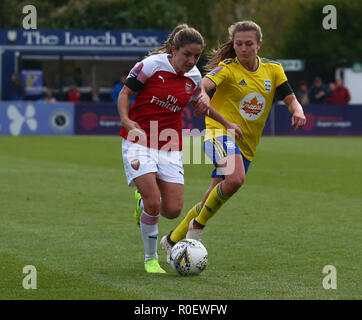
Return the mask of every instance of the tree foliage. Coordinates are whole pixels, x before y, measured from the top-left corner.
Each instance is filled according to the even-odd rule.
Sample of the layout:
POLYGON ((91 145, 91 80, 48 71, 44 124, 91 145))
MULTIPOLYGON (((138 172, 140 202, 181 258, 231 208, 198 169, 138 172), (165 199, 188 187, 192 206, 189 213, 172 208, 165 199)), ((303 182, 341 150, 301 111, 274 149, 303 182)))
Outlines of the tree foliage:
MULTIPOLYGON (((206 40, 206 52, 216 46, 218 42, 224 42, 228 36, 228 27, 236 21, 245 20, 253 20, 261 26, 263 33, 263 43, 260 54, 265 57, 277 59, 282 58, 299 58, 308 61, 310 69, 317 68, 323 70, 330 70, 345 60, 352 61, 360 61, 362 56, 362 41, 359 41, 361 28, 362 1, 355 0, 222 0, 94 0, 34 0, 30 3, 37 7, 38 19, 38 28, 43 29, 163 29, 169 30, 181 23, 186 23, 200 31, 206 40), (336 5, 337 11, 337 30, 325 30, 322 26, 322 21, 324 17, 323 7, 328 4, 336 5)), ((29 4, 29 0, 0 0, 0 28, 22 28, 22 22, 23 18, 22 9, 24 5, 29 4)))
MULTIPOLYGON (((171 29, 181 23, 186 23, 200 31, 206 40, 207 50, 226 40, 228 36, 228 27, 236 21, 248 19, 253 20, 260 24, 265 35, 262 51, 266 56, 274 57, 279 55, 279 38, 283 36, 283 31, 290 20, 296 3, 303 0, 295 0, 290 5, 289 0, 222 0, 131 0, 55 0, 51 1, 39 0, 33 0, 32 4, 37 8, 38 18, 38 28, 43 29, 171 29), (288 11, 283 8, 288 7, 288 11)), ((30 1, 22 0, 0 0, 0 28, 22 28, 21 22, 23 18, 22 9, 30 1)))
MULTIPOLYGON (((185 11, 181 5, 174 1, 162 0, 139 0, 135 1, 123 0, 79 0, 55 1, 33 0, 31 4, 37 8, 38 24, 38 29, 144 29, 170 29, 174 26, 186 20, 185 11)), ((30 2, 28 1, 0 0, 0 27, 5 28, 21 28, 23 19, 22 8, 30 2)))
POLYGON ((260 25, 263 35, 263 43, 259 52, 260 55, 264 57, 275 59, 281 58, 281 42, 289 26, 293 19, 295 12, 298 8, 298 4, 306 0, 248 0, 246 1, 242 1, 243 5, 239 10, 235 9, 235 12, 238 12, 235 21, 242 20, 251 20, 260 25))
POLYGON ((51 28, 76 29, 166 29, 170 29, 170 26, 176 25, 185 19, 184 10, 176 3, 170 2, 166 0, 140 0, 136 1, 118 0, 102 0, 88 1, 90 0, 79 1, 71 0, 66 6, 59 9, 53 15, 53 20, 48 22, 51 28))
POLYGON ((321 0, 314 0, 299 4, 299 7, 281 45, 281 51, 284 57, 290 57, 306 59, 308 69, 324 73, 333 73, 336 67, 346 64, 346 62, 361 61, 362 53, 362 43, 360 40, 362 8, 362 2, 357 0, 345 0, 341 1, 321 0), (324 29, 322 23, 323 19, 327 16, 323 12, 324 5, 334 5, 337 10, 337 29, 324 29))

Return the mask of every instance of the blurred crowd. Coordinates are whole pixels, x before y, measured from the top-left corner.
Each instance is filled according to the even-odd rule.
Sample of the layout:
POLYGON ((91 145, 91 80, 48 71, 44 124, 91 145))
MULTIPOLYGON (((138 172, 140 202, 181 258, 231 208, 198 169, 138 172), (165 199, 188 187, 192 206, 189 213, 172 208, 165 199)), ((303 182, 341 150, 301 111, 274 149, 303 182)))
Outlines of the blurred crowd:
MULTIPOLYGON (((300 81, 299 85, 295 93, 298 100, 302 105, 311 104, 348 104, 351 99, 350 93, 347 87, 345 87, 341 78, 337 78, 334 82, 329 82, 328 85, 323 82, 321 77, 316 77, 311 85, 308 85, 308 82, 304 80, 300 81)), ((120 78, 112 84, 112 91, 105 94, 100 94, 99 88, 93 86, 87 93, 83 92, 78 88, 85 84, 79 73, 70 86, 66 88, 65 92, 56 96, 50 88, 44 88, 44 92, 41 96, 36 98, 36 101, 51 103, 56 101, 79 102, 83 101, 98 102, 107 102, 112 101, 117 104, 118 96, 127 78, 127 72, 122 72, 120 78)), ((11 99, 14 100, 26 100, 25 90, 19 76, 14 75, 12 79, 13 85, 11 99)))
POLYGON ((59 89, 55 94, 51 88, 45 87, 41 88, 41 93, 37 94, 27 95, 25 87, 21 80, 20 76, 16 74, 12 76, 12 83, 11 100, 33 100, 39 102, 53 103, 57 101, 68 102, 73 102, 75 103, 83 101, 94 102, 108 102, 112 101, 117 103, 119 93, 122 89, 128 74, 127 72, 122 72, 120 78, 111 84, 111 90, 101 93, 99 87, 92 87, 90 88, 85 86, 85 81, 82 79, 80 74, 77 75, 69 86, 63 88, 63 92, 59 93, 59 89))
POLYGON ((296 93, 297 98, 301 103, 303 105, 311 103, 312 104, 348 104, 351 99, 350 93, 347 87, 345 87, 342 79, 338 78, 333 82, 329 82, 328 85, 324 83, 321 77, 316 77, 311 85, 309 86, 307 81, 304 80, 300 81, 298 89, 296 93))

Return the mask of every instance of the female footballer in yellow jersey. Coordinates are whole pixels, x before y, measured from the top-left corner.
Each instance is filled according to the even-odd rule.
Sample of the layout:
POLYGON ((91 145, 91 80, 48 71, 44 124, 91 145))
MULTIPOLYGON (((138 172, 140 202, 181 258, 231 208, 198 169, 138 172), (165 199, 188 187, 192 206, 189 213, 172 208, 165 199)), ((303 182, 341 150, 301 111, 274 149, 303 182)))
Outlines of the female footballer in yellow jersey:
POLYGON ((218 122, 206 116, 206 130, 204 146, 205 152, 213 161, 215 165, 215 169, 212 174, 212 182, 201 203, 196 204, 188 213, 182 222, 168 235, 162 238, 161 243, 166 251, 168 260, 171 249, 174 244, 185 237, 200 240, 204 228, 208 221, 227 200, 242 186, 250 163, 254 155, 272 104, 276 92, 283 101, 292 115, 291 124, 297 129, 304 126, 306 121, 302 107, 296 98, 289 84, 281 64, 272 60, 260 58, 257 54, 262 42, 262 33, 260 27, 252 21, 240 21, 229 27, 229 41, 221 45, 211 53, 211 57, 206 67, 210 72, 203 78, 202 83, 205 92, 217 88, 211 100, 205 93, 198 103, 211 104, 225 119, 241 125, 243 135, 243 139, 237 140, 218 122))

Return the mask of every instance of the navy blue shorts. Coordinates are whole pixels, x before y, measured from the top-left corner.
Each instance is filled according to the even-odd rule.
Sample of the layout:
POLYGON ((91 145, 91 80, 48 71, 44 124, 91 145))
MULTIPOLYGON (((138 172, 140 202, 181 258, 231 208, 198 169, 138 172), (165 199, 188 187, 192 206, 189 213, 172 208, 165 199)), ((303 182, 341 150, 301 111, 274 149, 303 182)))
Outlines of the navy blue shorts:
POLYGON ((212 178, 226 178, 222 173, 221 169, 216 166, 219 161, 227 156, 235 154, 241 154, 243 161, 245 170, 245 174, 247 173, 249 166, 251 162, 244 157, 241 152, 239 148, 235 142, 230 136, 224 135, 204 141, 204 151, 205 153, 213 163, 215 167, 211 175, 212 178))

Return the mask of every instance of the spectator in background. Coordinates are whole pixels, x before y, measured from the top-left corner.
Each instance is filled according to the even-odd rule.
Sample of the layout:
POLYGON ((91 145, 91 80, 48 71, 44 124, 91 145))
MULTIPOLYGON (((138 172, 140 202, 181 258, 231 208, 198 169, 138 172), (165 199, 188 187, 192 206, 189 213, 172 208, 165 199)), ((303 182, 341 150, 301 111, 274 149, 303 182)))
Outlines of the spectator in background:
POLYGON ((11 100, 24 100, 25 95, 24 91, 24 87, 19 76, 20 75, 14 74, 12 77, 12 85, 11 100))
POLYGON ((38 99, 37 102, 52 103, 56 102, 56 98, 53 95, 52 90, 48 88, 44 94, 42 98, 38 99))
POLYGON ((99 91, 98 87, 93 87, 92 90, 92 102, 99 102, 101 101, 99 95, 99 91))
POLYGON ((85 86, 86 85, 84 80, 82 74, 81 68, 77 67, 74 72, 73 78, 73 82, 79 87, 85 86))
POLYGON ((309 103, 308 92, 308 88, 307 83, 305 80, 301 80, 303 81, 300 81, 298 89, 296 93, 296 97, 297 99, 302 105, 307 104, 309 103))
POLYGON ((329 96, 325 99, 326 102, 330 104, 334 104, 333 99, 334 101, 334 96, 333 98, 336 88, 336 84, 334 82, 330 82, 328 85, 329 92, 329 96))
POLYGON ((121 77, 120 75, 120 80, 115 82, 114 85, 113 90, 111 95, 112 99, 113 102, 117 104, 118 102, 118 96, 124 85, 126 81, 128 73, 126 72, 122 72, 121 77))
POLYGON ((70 90, 68 92, 68 101, 71 102, 80 102, 81 93, 80 92, 75 82, 71 86, 70 90))
POLYGON ((330 96, 326 99, 326 102, 330 104, 348 104, 351 98, 348 88, 345 87, 341 78, 337 78, 335 84, 333 83, 330 84, 330 88, 331 92, 330 96))
POLYGON ((324 84, 323 83, 321 78, 320 77, 316 77, 312 86, 309 90, 308 92, 308 96, 310 103, 325 103, 325 100, 330 94, 328 87, 324 84))
POLYGON ((333 82, 331 82, 328 84, 328 88, 330 93, 330 97, 331 95, 334 91, 336 89, 336 85, 335 82, 331 81, 333 82))

